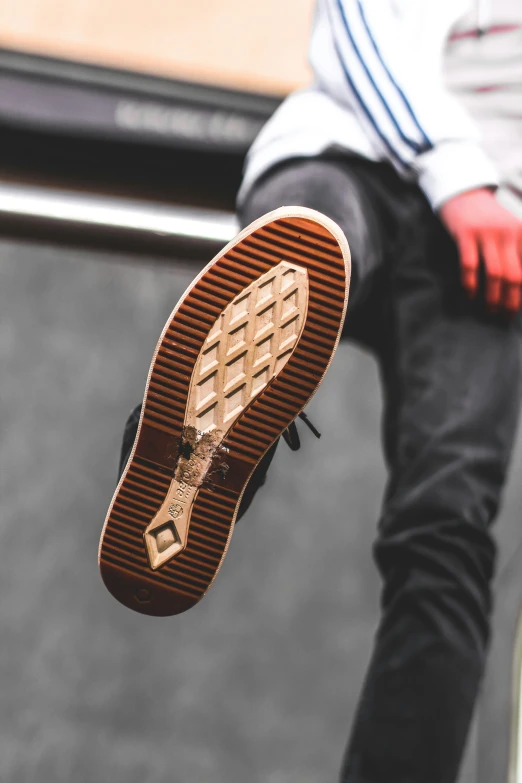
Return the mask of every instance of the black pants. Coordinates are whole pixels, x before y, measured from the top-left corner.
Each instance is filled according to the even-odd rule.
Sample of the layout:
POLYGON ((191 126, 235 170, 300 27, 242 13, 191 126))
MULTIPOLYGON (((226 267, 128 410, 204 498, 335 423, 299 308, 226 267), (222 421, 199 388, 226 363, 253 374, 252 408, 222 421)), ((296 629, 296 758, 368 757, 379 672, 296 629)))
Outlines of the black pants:
MULTIPOLYGON (((377 355, 384 392, 384 447, 389 476, 374 552, 383 581, 381 620, 341 774, 342 783, 451 783, 455 782, 484 666, 488 642, 495 549, 488 529, 496 514, 516 427, 520 394, 520 326, 485 314, 481 304, 468 301, 460 287, 457 251, 417 187, 403 183, 387 165, 346 158, 290 161, 272 170, 255 186, 240 214, 243 225, 284 204, 312 207, 334 219, 346 233, 352 252, 353 275, 345 334, 377 355)), ((241 513, 262 481, 275 449, 270 450, 252 477, 241 513)), ((122 454, 124 464, 138 425, 136 414, 128 423, 122 454)))
POLYGON ((481 302, 470 302, 461 289, 456 248, 416 186, 403 183, 389 166, 348 158, 293 160, 272 170, 255 187, 240 213, 243 226, 280 205, 313 207, 335 220, 345 232, 352 252, 353 276, 344 335, 376 353, 384 391, 384 447, 389 476, 374 552, 383 581, 382 614, 341 777, 343 783, 453 783, 456 778, 484 666, 488 642, 495 549, 488 529, 498 508, 517 421, 520 395, 520 323, 487 315, 481 302))

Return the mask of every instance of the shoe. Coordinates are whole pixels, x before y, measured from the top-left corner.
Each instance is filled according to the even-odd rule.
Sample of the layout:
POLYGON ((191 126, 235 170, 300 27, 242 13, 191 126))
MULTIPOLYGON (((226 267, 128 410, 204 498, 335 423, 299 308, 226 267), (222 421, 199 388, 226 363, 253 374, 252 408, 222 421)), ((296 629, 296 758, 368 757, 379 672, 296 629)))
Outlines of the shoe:
POLYGON ((165 616, 181 613, 198 603, 213 583, 227 551, 243 494, 258 463, 304 408, 322 381, 338 344, 346 312, 350 273, 350 254, 344 234, 334 222, 312 209, 284 206, 249 225, 210 262, 184 293, 168 320, 154 352, 134 444, 108 510, 99 546, 99 565, 106 588, 124 605, 146 615, 165 616))

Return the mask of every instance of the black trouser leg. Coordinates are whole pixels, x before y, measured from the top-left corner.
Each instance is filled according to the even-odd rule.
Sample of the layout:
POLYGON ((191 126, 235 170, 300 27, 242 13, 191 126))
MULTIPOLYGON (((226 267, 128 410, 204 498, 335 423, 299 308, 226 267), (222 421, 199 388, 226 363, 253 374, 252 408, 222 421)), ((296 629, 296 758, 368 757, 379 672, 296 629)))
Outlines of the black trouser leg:
MULTIPOLYGON (((441 229, 429 220, 423 239, 410 236, 400 259, 390 269, 391 302, 388 312, 389 322, 381 348, 381 368, 386 399, 385 422, 385 450, 391 474, 374 552, 383 581, 382 615, 341 778, 346 783, 455 783, 485 662, 488 641, 495 548, 488 529, 497 512, 517 422, 520 394, 520 343, 518 325, 485 317, 478 306, 469 303, 459 288, 457 251, 441 229)), ((423 226, 422 214, 414 233, 423 226)))
POLYGON ((246 205, 244 223, 285 203, 317 208, 338 222, 345 232, 352 250, 355 274, 345 333, 378 353, 385 396, 384 443, 390 476, 374 554, 383 580, 382 612, 373 652, 342 771, 342 783, 453 783, 456 778, 484 665, 488 639, 494 548, 488 527, 496 514, 517 420, 520 392, 520 344, 517 326, 488 319, 461 294, 456 250, 416 187, 401 182, 387 166, 347 160, 294 161, 272 172, 256 186, 246 205))

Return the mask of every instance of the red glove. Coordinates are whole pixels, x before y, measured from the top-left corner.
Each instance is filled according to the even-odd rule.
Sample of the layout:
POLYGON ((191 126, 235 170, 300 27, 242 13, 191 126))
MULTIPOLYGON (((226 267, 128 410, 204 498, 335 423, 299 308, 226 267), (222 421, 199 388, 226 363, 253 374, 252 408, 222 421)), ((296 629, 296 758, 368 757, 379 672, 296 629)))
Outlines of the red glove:
POLYGON ((494 310, 501 308, 511 313, 518 311, 522 303, 522 222, 510 212, 500 205, 491 191, 485 188, 481 188, 460 194, 445 202, 440 210, 440 216, 449 233, 453 236, 459 248, 462 284, 472 298, 477 293, 479 264, 482 261, 486 279, 485 295, 488 305, 494 310))

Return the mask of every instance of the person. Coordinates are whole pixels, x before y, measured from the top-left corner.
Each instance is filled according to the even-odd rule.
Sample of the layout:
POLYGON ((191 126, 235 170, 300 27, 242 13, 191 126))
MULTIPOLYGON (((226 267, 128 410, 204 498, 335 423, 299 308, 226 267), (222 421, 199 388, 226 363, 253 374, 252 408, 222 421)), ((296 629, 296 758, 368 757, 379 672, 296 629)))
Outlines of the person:
MULTIPOLYGON (((459 0, 419 3, 412 0, 317 0, 309 51, 314 83, 287 98, 266 125, 250 149, 237 205, 242 226, 284 204, 313 208, 335 220, 347 236, 352 256, 352 280, 344 335, 373 353, 378 361, 384 396, 383 446, 389 474, 374 552, 383 583, 380 621, 341 771, 341 783, 455 783, 485 665, 489 639, 495 550, 490 528, 498 510, 517 424, 521 386, 520 311, 522 300, 522 227, 520 205, 522 116, 510 105, 521 80, 522 7, 514 0, 474 4, 459 0)), ((258 467, 250 483, 250 498, 263 482, 275 445, 258 467)), ((136 431, 136 415, 124 444, 122 465, 136 431)))
POLYGON ((486 660, 490 628, 495 549, 490 530, 499 506, 519 411, 522 232, 520 199, 522 175, 522 119, 513 99, 522 82, 522 7, 510 0, 477 7, 461 2, 426 3, 358 0, 318 0, 309 49, 314 84, 290 96, 265 126, 249 153, 238 205, 242 225, 281 204, 312 206, 335 220, 345 232, 352 252, 352 279, 345 334, 377 355, 384 393, 384 446, 389 476, 374 552, 383 581, 382 614, 341 774, 342 783, 452 783, 456 780, 486 660))

